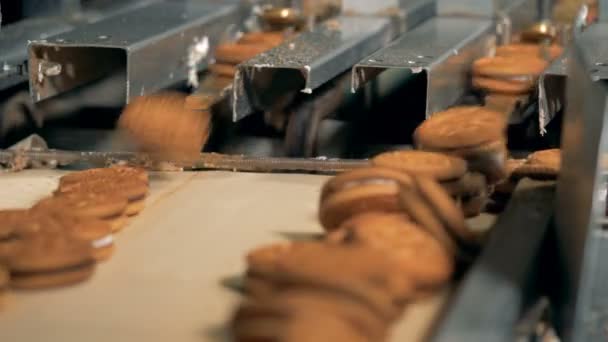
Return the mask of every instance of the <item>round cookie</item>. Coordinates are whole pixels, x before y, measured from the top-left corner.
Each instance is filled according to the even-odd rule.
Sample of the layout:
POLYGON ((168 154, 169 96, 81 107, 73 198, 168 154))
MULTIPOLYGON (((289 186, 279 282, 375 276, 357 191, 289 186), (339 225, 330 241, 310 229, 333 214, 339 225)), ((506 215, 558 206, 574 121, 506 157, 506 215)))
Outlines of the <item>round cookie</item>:
POLYGON ((262 274, 274 271, 275 269, 276 261, 283 255, 287 253, 291 250, 293 243, 289 242, 283 242, 259 247, 251 251, 246 255, 246 259, 248 267, 248 274, 262 274))
POLYGON ((209 70, 212 74, 217 75, 223 77, 234 77, 237 71, 236 67, 234 65, 230 64, 221 64, 215 63, 209 65, 209 70))
POLYGON ((467 169, 466 161, 458 158, 438 153, 419 151, 394 151, 380 154, 372 159, 372 164, 380 167, 391 168, 411 174, 424 174, 434 178, 440 181, 451 180, 459 178, 463 176, 467 169))
POLYGON ((10 281, 10 275, 8 269, 1 264, 0 265, 0 309, 2 308, 3 302, 2 300, 3 298, 4 293, 8 290, 10 281))
POLYGON ((485 175, 489 184, 494 184, 506 178, 507 177, 505 166, 508 154, 506 140, 501 139, 477 146, 447 151, 444 152, 466 159, 468 162, 469 170, 481 173, 485 175))
POLYGON ((328 241, 336 243, 351 244, 361 244, 384 251, 388 255, 396 260, 402 269, 401 274, 413 280, 417 284, 416 288, 423 290, 439 286, 449 281, 454 269, 454 263, 451 256, 435 238, 426 233, 424 229, 409 221, 407 217, 401 214, 365 213, 354 217, 343 223, 339 230, 328 235, 328 241))
POLYGON ((15 288, 34 289, 70 285, 86 280, 94 273, 95 265, 92 255, 92 247, 84 241, 66 236, 44 234, 32 236, 23 241, 21 248, 7 259, 7 264, 11 272, 11 286, 15 288))
POLYGON ((545 180, 555 179, 559 174, 561 166, 561 151, 558 149, 551 149, 549 150, 537 151, 529 156, 524 164, 520 166, 513 172, 512 176, 517 179, 525 177, 529 177, 534 179, 545 180))
POLYGON ((114 242, 111 225, 107 221, 92 219, 84 219, 71 215, 68 213, 57 213, 52 216, 63 228, 63 229, 73 237, 91 244, 92 248, 92 256, 97 261, 104 261, 110 258, 114 251, 114 242))
POLYGON ((139 150, 150 153, 154 156, 170 160, 190 162, 197 159, 207 141, 211 128, 211 112, 192 110, 186 107, 186 95, 175 92, 162 92, 162 93, 144 96, 133 99, 123 110, 118 123, 118 127, 126 132, 138 145, 139 150))
POLYGON ((117 178, 102 178, 89 181, 67 184, 59 187, 55 192, 55 195, 59 197, 65 196, 66 194, 78 197, 86 194, 92 196, 103 196, 107 197, 114 196, 114 198, 125 198, 130 202, 144 199, 148 193, 148 186, 140 181, 136 180, 129 180, 117 178))
POLYGON ((260 43, 265 45, 276 46, 281 44, 285 39, 285 35, 281 32, 250 32, 244 34, 238 41, 239 44, 258 44, 260 43))
POLYGON ((10 255, 18 246, 18 236, 17 231, 22 224, 30 218, 30 211, 23 209, 6 209, 4 210, 0 210, 0 262, 10 255))
POLYGON ((472 233, 466 225, 465 218, 461 210, 447 192, 435 181, 428 177, 420 176, 416 178, 416 182, 419 192, 432 207, 437 217, 440 218, 446 228, 450 231, 452 235, 456 237, 462 242, 466 244, 474 244, 477 240, 476 235, 472 233))
POLYGON ((452 197, 459 198, 476 195, 480 193, 485 191, 488 185, 486 178, 483 174, 476 172, 467 172, 464 176, 459 179, 455 181, 447 182, 441 182, 440 184, 452 197))
POLYGON ((97 168, 74 172, 68 174, 61 177, 59 181, 60 187, 70 184, 81 182, 86 182, 102 178, 109 178, 114 179, 118 178, 123 179, 137 179, 148 185, 149 179, 147 172, 143 169, 134 167, 122 166, 114 166, 107 168, 97 168))
POLYGON ((482 107, 472 106, 461 106, 449 109, 443 112, 436 113, 420 125, 416 130, 414 134, 414 139, 418 148, 423 150, 440 151, 445 149, 450 150, 469 147, 474 147, 500 139, 504 139, 506 128, 506 120, 503 114, 482 107))
POLYGON ((548 46, 541 44, 509 44, 507 45, 500 46, 496 48, 495 55, 503 57, 518 57, 525 58, 528 56, 532 56, 541 58, 546 59, 553 60, 561 56, 563 52, 563 48, 557 44, 553 44, 548 46))
POLYGON ((458 255, 459 251, 458 245, 452 235, 448 233, 442 222, 437 216, 430 204, 426 201, 420 191, 415 187, 408 188, 403 188, 400 193, 400 202, 404 210, 409 216, 415 222, 423 228, 441 244, 450 255, 454 256, 458 255))
MULTIPOLYGON (((79 191, 72 191, 63 193, 59 196, 48 197, 37 202, 31 209, 50 212, 69 212, 71 215, 84 218, 103 219, 110 219, 123 214, 127 207, 127 201, 125 197, 116 194, 106 193, 79 191)), ((82 184, 80 183, 71 183, 71 185, 82 184)))
POLYGON ((530 93, 533 89, 536 83, 536 79, 532 77, 526 77, 515 79, 505 79, 477 76, 472 77, 472 84, 474 88, 485 91, 489 93, 494 93, 512 95, 521 95, 530 93))
POLYGON ((269 49, 269 45, 259 44, 240 44, 228 43, 217 46, 215 53, 215 58, 217 63, 224 64, 239 64, 250 59, 263 52, 269 49))
POLYGON ((141 200, 137 200, 131 201, 129 202, 125 211, 125 215, 129 217, 135 216, 144 210, 146 202, 145 199, 139 199, 141 200))
POLYGON ((372 166, 341 173, 327 181, 323 186, 321 192, 321 201, 325 200, 328 196, 340 191, 366 184, 391 184, 396 183, 402 186, 408 186, 412 184, 412 179, 409 175, 394 169, 374 166, 372 166))
POLYGON ((520 56, 510 56, 508 57, 500 56, 494 57, 487 57, 476 60, 473 64, 472 69, 474 76, 479 76, 505 78, 521 76, 538 76, 547 68, 548 62, 540 57, 528 56, 524 58, 520 56))
POLYGON ((386 319, 395 319, 401 309, 401 305, 411 297, 415 290, 413 284, 397 274, 399 268, 395 261, 386 257, 385 253, 374 249, 362 246, 345 246, 314 242, 301 242, 293 244, 289 251, 276 260, 274 267, 269 272, 262 275, 282 288, 299 287, 318 288, 337 291, 348 295, 386 319))

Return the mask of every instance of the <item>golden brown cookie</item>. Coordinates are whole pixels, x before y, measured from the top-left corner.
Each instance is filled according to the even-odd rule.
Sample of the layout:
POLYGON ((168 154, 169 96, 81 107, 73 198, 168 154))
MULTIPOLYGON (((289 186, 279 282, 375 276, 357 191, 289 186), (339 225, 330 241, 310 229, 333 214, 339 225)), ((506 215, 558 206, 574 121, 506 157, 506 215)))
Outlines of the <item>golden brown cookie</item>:
POLYGON ((285 37, 282 32, 250 32, 244 34, 238 41, 239 44, 261 44, 269 46, 275 46, 279 45, 284 41, 285 37))
POLYGON ((435 114, 419 126, 414 133, 414 139, 419 149, 435 151, 450 150, 477 146, 498 140, 504 138, 507 123, 504 115, 486 108, 473 106, 459 106, 435 114))
POLYGON ((395 212, 400 211, 398 196, 400 187, 405 187, 411 185, 411 179, 405 172, 397 176, 398 171, 388 171, 384 168, 367 168, 350 172, 339 176, 327 183, 322 190, 319 213, 319 220, 326 231, 331 231, 338 228, 342 222, 356 214, 375 211, 384 212, 395 212))
POLYGON ((228 43, 226 44, 222 44, 218 46, 215 52, 215 58, 217 63, 224 64, 239 64, 246 61, 267 50, 271 47, 266 44, 238 44, 228 43))
POLYGON ((403 277, 397 274, 399 268, 395 261, 386 257, 385 253, 369 247, 332 245, 318 242, 300 242, 293 244, 289 251, 276 260, 274 267, 268 269, 267 273, 262 272, 261 275, 283 288, 290 287, 301 287, 330 289, 347 294, 367 306, 377 314, 387 319, 393 319, 398 315, 402 304, 410 298, 414 292, 414 285, 403 277))
POLYGON ((60 187, 70 184, 81 182, 86 182, 98 179, 110 178, 111 179, 120 179, 131 180, 136 179, 146 184, 150 183, 148 174, 144 169, 140 168, 124 166, 112 166, 114 167, 89 169, 70 173, 61 177, 59 181, 60 187))
POLYGON ((517 78, 510 78, 506 79, 477 76, 472 77, 472 83, 474 88, 490 93, 496 94, 517 95, 521 95, 530 93, 533 90, 537 80, 535 77, 531 77, 525 76, 517 78))
POLYGON ((412 184, 411 176, 395 169, 375 166, 371 166, 341 173, 330 179, 323 185, 320 197, 322 201, 331 195, 342 190, 366 184, 373 184, 396 183, 402 186, 407 186, 412 184))
POLYGON ((537 151, 529 156, 524 164, 518 167, 513 173, 513 177, 517 179, 519 178, 528 177, 535 179, 545 180, 546 179, 555 179, 559 175, 561 167, 561 149, 548 149, 550 150, 537 151))
POLYGON ((139 199, 141 200, 137 200, 131 201, 129 202, 125 211, 125 215, 131 217, 136 215, 140 213, 145 207, 146 202, 145 199, 139 199))
POLYGON ((274 271, 275 269, 276 261, 291 250, 293 243, 289 242, 283 242, 259 247, 251 251, 246 255, 246 259, 248 267, 248 273, 253 274, 262 274, 274 271))
POLYGON ((119 120, 118 126, 129 134, 139 146, 140 150, 172 160, 192 160, 198 157, 208 138, 211 128, 211 114, 206 111, 199 111, 188 109, 185 105, 186 95, 175 92, 164 92, 157 94, 139 97, 131 101, 124 109, 119 120))
POLYGON ((422 228, 413 223, 403 214, 366 213, 354 217, 343 223, 339 230, 332 233, 327 238, 329 242, 345 244, 361 244, 384 251, 387 255, 396 260, 401 268, 401 274, 415 282, 419 290, 426 290, 440 286, 449 281, 454 269, 454 262, 452 257, 434 237, 430 235, 422 228))
POLYGON ((52 215, 69 235, 73 237, 86 242, 90 244, 93 248, 92 253, 93 258, 97 261, 104 261, 109 259, 112 255, 115 248, 111 225, 107 221, 92 219, 85 219, 74 216, 67 213, 56 213, 52 215))
POLYGON ((8 289, 10 281, 10 274, 8 270, 4 265, 0 264, 0 310, 2 307, 2 297, 3 295, 8 289))
MULTIPOLYGON (((84 218, 103 219, 110 219, 123 214, 127 207, 127 198, 118 194, 81 191, 70 191, 63 193, 59 196, 48 197, 37 202, 33 207, 34 210, 38 210, 50 212, 55 212, 59 211, 69 213, 72 215, 84 218)), ((71 183, 71 185, 82 184, 80 183, 71 183)))
POLYGON ((68 184, 59 187, 54 193, 56 197, 60 198, 66 196, 72 196, 77 197, 85 195, 94 196, 102 196, 107 197, 114 196, 119 202, 121 198, 126 198, 128 202, 127 204, 145 199, 148 193, 148 186, 140 181, 136 180, 132 180, 105 178, 88 181, 68 184))
POLYGON ((20 248, 6 260, 11 273, 11 286, 15 288, 28 289, 35 289, 71 285, 85 280, 91 277, 95 268, 91 245, 81 240, 65 235, 42 234, 33 235, 22 241, 20 248))
POLYGON ((441 181, 458 179, 464 175, 467 169, 466 161, 462 159, 455 157, 433 152, 415 151, 396 151, 383 153, 377 156, 372 159, 372 164, 377 166, 394 169, 405 172, 409 174, 422 174, 427 175, 441 181))
POLYGON ((217 75, 221 77, 228 77, 233 78, 235 75, 237 70, 235 65, 229 64, 225 64, 215 63, 210 65, 209 66, 209 71, 215 75, 217 75))
POLYGON ((459 198, 476 195, 486 190, 488 185, 486 178, 483 174, 476 172, 467 172, 464 176, 457 180, 448 182, 441 182, 440 184, 452 197, 459 198))
MULTIPOLYGON (((488 195, 484 192, 472 197, 470 197, 462 201, 460 205, 463 213, 465 217, 469 218, 478 216, 482 213, 489 199, 488 195)), ((479 240, 476 234, 475 235, 476 240, 479 240)))
POLYGON ((498 183, 494 187, 494 192, 498 194, 505 195, 510 195, 514 191, 516 187, 518 182, 513 175, 518 168, 522 166, 526 163, 526 159, 507 159, 505 166, 505 170, 506 176, 504 180, 498 183))
POLYGON ((528 56, 524 57, 518 56, 510 56, 508 57, 500 56, 494 57, 487 57, 476 60, 473 64, 472 70, 474 76, 483 76, 493 78, 507 78, 523 76, 538 76, 548 67, 548 62, 540 57, 528 56))
POLYGON ((233 329, 242 331, 248 324, 272 317, 286 320, 299 319, 302 314, 318 313, 323 316, 327 315, 338 318, 347 323, 350 329, 366 337, 371 341, 379 341, 385 339, 387 332, 387 323, 372 313, 365 307, 348 297, 338 292, 329 292, 321 290, 295 288, 286 290, 277 294, 273 297, 262 300, 250 300, 243 303, 233 316, 232 323, 233 329))
POLYGON ((454 236, 461 242, 467 244, 474 244, 476 241, 476 237, 467 226, 464 215, 454 200, 450 196, 436 181, 431 178, 422 176, 417 176, 416 181, 417 187, 420 193, 435 212, 436 217, 440 219, 445 227, 448 229, 452 236, 454 236))
POLYGON ((507 174, 506 173, 505 165, 508 155, 506 140, 500 139, 477 146, 447 151, 444 152, 466 159, 468 163, 469 170, 480 173, 485 175, 489 184, 494 184, 506 178, 507 174))
POLYGON ((554 44, 547 46, 543 44, 510 44, 497 47, 495 55, 503 57, 517 57, 526 58, 527 56, 531 56, 538 57, 544 59, 553 60, 557 58, 562 55, 563 49, 560 45, 554 44))
POLYGON ((436 216, 435 209, 425 199, 425 198, 416 187, 410 187, 408 188, 402 188, 400 195, 400 202, 405 212, 410 216, 413 221, 423 228, 440 243, 451 256, 455 256, 459 254, 459 249, 455 238, 448 232, 441 219, 436 216))

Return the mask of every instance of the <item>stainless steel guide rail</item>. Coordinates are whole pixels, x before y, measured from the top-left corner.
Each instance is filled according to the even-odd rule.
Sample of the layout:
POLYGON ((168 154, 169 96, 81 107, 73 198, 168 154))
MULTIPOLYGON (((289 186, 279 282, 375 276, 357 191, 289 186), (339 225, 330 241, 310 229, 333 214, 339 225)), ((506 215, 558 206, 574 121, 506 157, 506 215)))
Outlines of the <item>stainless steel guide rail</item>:
POLYGON ((289 158, 251 157, 239 155, 229 155, 213 153, 202 153, 198 159, 185 161, 157 159, 149 155, 132 152, 109 152, 50 150, 0 150, 0 164, 9 166, 32 162, 36 162, 42 165, 52 166, 68 166, 73 164, 84 163, 97 167, 103 167, 111 164, 123 162, 144 167, 148 167, 159 162, 165 162, 176 168, 195 169, 201 169, 264 172, 290 171, 332 173, 336 173, 367 166, 369 161, 363 160, 355 160, 316 158, 309 159, 305 158, 289 158))
MULTIPOLYGON (((173 1, 156 2, 85 26, 77 30, 55 36, 47 41, 33 41, 29 47, 29 68, 30 90, 35 101, 40 101, 97 80, 105 76, 118 73, 124 80, 126 102, 133 97, 148 94, 186 79, 188 74, 188 54, 193 45, 207 38, 212 50, 228 26, 242 22, 247 13, 246 8, 237 0, 219 2, 211 1, 177 0, 173 1)), ((207 59, 201 59, 196 70, 201 70, 206 65, 207 59)))
POLYGON ((539 77, 538 90, 539 114, 539 122, 540 134, 543 135, 547 126, 559 111, 563 109, 565 103, 566 81, 568 57, 568 53, 566 53, 554 61, 539 77))
POLYGON ((604 226, 606 213, 605 201, 606 185, 604 177, 608 147, 608 47, 605 43, 608 39, 608 24, 602 22, 591 26, 582 35, 575 37, 569 57, 567 92, 562 141, 562 172, 557 186, 556 215, 556 231, 560 276, 559 291, 553 299, 557 307, 558 321, 561 334, 566 341, 605 341, 608 337, 608 282, 608 270, 605 266, 605 261, 608 257, 608 235, 604 226))
POLYGON ((357 16, 342 16, 329 23, 321 25, 312 31, 303 33, 291 40, 240 65, 234 81, 232 98, 233 120, 237 121, 257 110, 267 109, 276 103, 278 99, 291 96, 298 92, 312 93, 312 91, 345 71, 363 57, 386 45, 393 38, 391 19, 383 17, 357 16))
POLYGON ((359 89, 366 83, 387 70, 412 74, 424 73, 427 81, 426 98, 421 99, 425 104, 427 118, 433 113, 444 109, 453 104, 467 92, 469 81, 469 67, 474 60, 488 54, 494 45, 494 28, 492 20, 471 18, 451 18, 437 17, 430 20, 403 36, 392 44, 355 65, 352 71, 352 88, 353 92, 359 89))

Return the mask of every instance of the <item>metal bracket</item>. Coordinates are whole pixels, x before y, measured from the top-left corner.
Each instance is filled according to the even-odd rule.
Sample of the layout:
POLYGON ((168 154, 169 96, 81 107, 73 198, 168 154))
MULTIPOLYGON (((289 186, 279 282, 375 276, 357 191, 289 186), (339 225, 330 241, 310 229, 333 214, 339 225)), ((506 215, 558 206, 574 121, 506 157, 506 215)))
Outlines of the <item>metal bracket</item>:
POLYGON ((604 328, 598 323, 608 310, 606 283, 607 276, 603 259, 608 253, 605 233, 601 224, 605 221, 605 206, 601 197, 602 187, 605 183, 602 173, 602 161, 608 148, 608 72, 608 53, 601 42, 608 40, 608 23, 599 23, 589 27, 583 34, 575 38, 570 50, 566 105, 563 127, 562 148, 562 167, 557 192, 556 215, 556 228, 561 277, 560 292, 555 295, 560 331, 566 341, 593 341, 606 340, 604 328))
POLYGON ((545 135, 547 126, 564 106, 565 100, 568 53, 565 53, 559 58, 552 62, 548 69, 547 68, 539 78, 538 89, 539 117, 538 115, 540 134, 545 135))
POLYGON ((360 59, 387 44, 392 39, 391 22, 389 18, 358 16, 344 16, 318 27, 313 31, 303 33, 291 40, 240 65, 234 80, 233 93, 233 120, 237 121, 258 110, 267 110, 278 102, 290 103, 290 98, 298 92, 311 93, 320 86, 345 71, 360 59), (287 98, 284 102, 276 100, 287 98))
POLYGON ((365 84, 387 70, 415 74, 424 73, 427 81, 427 88, 426 97, 422 99, 425 103, 427 117, 452 105, 466 93, 468 88, 470 64, 476 59, 489 53, 494 44, 494 27, 492 21, 486 19, 470 18, 448 18, 436 17, 426 22, 405 35, 387 47, 373 54, 354 66, 352 73, 352 92, 358 90, 365 84))
MULTIPOLYGON (((191 47, 208 37, 212 49, 228 26, 242 22, 247 13, 238 0, 223 1, 220 5, 217 1, 174 0, 176 1, 157 2, 90 24, 79 30, 55 36, 51 41, 32 41, 29 47, 29 68, 30 90, 35 101, 40 101, 111 75, 124 75, 125 101, 137 96, 148 94, 188 78, 188 53, 191 47), (45 66, 50 63, 62 65, 59 75, 44 75, 45 66)), ((196 69, 201 70, 206 64, 203 59, 196 69)))

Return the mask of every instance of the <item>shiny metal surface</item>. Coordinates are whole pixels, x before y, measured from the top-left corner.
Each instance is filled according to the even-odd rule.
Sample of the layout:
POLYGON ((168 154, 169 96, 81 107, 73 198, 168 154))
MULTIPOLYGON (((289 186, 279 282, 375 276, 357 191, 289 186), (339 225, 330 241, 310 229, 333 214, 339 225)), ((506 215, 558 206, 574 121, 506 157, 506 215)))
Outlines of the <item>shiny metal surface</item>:
POLYGON ((344 16, 318 27, 314 31, 302 33, 295 38, 240 65, 235 79, 232 96, 233 104, 233 120, 237 121, 257 110, 267 110, 278 102, 288 102, 298 92, 311 93, 318 87, 347 70, 360 59, 387 44, 392 38, 391 23, 389 18, 357 16, 349 17, 344 16))
POLYGON ((539 78, 538 89, 539 117, 539 127, 541 136, 545 134, 547 125, 551 122, 558 112, 564 108, 565 100, 568 53, 564 53, 561 57, 552 62, 548 69, 547 68, 539 78))
POLYGON ((427 117, 452 105, 468 91, 470 65, 475 59, 488 54, 494 45, 493 24, 491 20, 471 18, 447 18, 437 17, 426 22, 408 33, 387 47, 367 57, 362 61, 355 65, 352 72, 352 89, 355 91, 384 71, 389 70, 406 73, 424 73, 427 80, 427 87, 426 98, 421 98, 425 103, 427 117))
MULTIPOLYGON (((144 95, 186 79, 188 74, 187 61, 189 48, 207 37, 211 47, 215 46, 224 31, 229 25, 240 22, 246 13, 237 0, 226 1, 212 0, 203 1, 187 0, 176 0, 167 2, 155 2, 94 23, 75 31, 56 36, 50 41, 33 41, 29 47, 29 75, 32 95, 35 101, 40 101, 94 81, 114 73, 124 74, 126 88, 125 101, 136 96, 144 95), (40 69, 47 62, 53 62, 63 66, 64 72, 52 77, 41 77, 40 69)), ((207 64, 205 59, 197 66, 201 69, 207 64)))
POLYGON ((604 45, 597 43, 608 40, 608 24, 601 23, 592 26, 580 36, 575 38, 570 54, 565 115, 563 125, 562 150, 562 171, 558 184, 556 210, 556 233, 560 265, 561 286, 554 299, 557 306, 558 320, 565 341, 603 341, 607 339, 605 327, 608 316, 607 290, 605 281, 608 276, 604 261, 608 253, 606 234, 602 225, 605 215, 602 196, 604 184, 601 167, 601 162, 604 154, 608 149, 608 116, 607 107, 608 91, 607 76, 601 64, 608 60, 608 50, 604 45))

